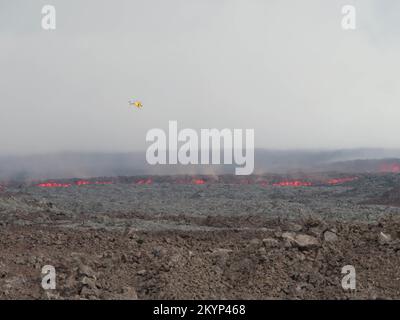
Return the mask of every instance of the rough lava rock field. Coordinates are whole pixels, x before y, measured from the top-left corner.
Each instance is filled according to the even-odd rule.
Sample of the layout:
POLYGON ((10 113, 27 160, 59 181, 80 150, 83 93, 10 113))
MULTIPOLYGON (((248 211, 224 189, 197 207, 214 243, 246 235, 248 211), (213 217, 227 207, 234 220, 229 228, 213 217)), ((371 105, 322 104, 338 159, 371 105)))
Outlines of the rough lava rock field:
POLYGON ((24 183, 4 182, 0 189, 0 299, 291 299, 400 299, 400 289, 400 175, 392 173, 378 174, 358 174, 343 176, 327 173, 310 176, 253 176, 245 178, 230 176, 168 176, 101 178, 84 180, 78 179, 24 183), (44 290, 41 286, 41 267, 53 264, 57 273, 57 290, 44 290), (342 288, 342 268, 346 265, 354 265, 357 276, 357 290, 347 291, 342 288))

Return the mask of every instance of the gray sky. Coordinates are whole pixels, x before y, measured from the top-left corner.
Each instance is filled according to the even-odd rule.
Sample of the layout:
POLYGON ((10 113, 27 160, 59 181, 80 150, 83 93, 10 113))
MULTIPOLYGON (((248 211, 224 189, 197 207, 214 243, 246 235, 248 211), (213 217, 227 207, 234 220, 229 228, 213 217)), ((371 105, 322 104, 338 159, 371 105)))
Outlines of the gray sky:
POLYGON ((168 120, 177 120, 180 128, 255 128, 256 148, 309 148, 400 147, 400 41, 399 0, 329 0, 170 0, 122 1, 0 0, 0 154, 56 152, 61 151, 133 151, 146 149, 145 135, 148 129, 159 127, 167 129, 168 120), (347 3, 357 7, 357 31, 343 31, 341 27, 341 7, 347 3), (46 4, 55 5, 57 12, 57 31, 41 30, 41 7, 46 4), (144 107, 141 111, 130 108, 126 102, 130 97, 143 101, 144 107))

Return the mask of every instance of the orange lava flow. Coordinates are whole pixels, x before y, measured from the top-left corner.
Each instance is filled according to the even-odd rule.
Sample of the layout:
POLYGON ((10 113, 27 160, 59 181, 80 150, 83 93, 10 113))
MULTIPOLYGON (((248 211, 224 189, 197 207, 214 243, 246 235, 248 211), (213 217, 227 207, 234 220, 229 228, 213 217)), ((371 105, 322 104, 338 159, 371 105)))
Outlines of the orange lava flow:
POLYGON ((296 180, 294 181, 283 181, 272 184, 274 186, 290 186, 294 187, 307 186, 312 186, 312 184, 311 182, 307 182, 296 180))
POLYGON ((37 186, 42 187, 50 188, 59 187, 69 187, 72 185, 70 184, 56 183, 52 182, 48 182, 46 183, 42 183, 37 185, 37 186))
POLYGON ((202 179, 195 179, 194 181, 193 179, 193 184, 200 185, 206 184, 204 183, 206 182, 202 179))
POLYGON ((141 185, 148 185, 152 184, 153 180, 152 182, 152 179, 142 179, 138 181, 137 180, 136 184, 141 185))
MULTIPOLYGON (((324 181, 315 181, 313 182, 301 180, 284 180, 272 183, 271 183, 266 180, 258 181, 254 181, 247 179, 239 181, 239 184, 244 184, 249 185, 254 184, 258 184, 261 186, 269 186, 269 185, 277 187, 307 187, 325 185, 335 185, 342 184, 353 181, 358 179, 358 177, 344 177, 342 178, 332 178, 328 180, 324 181)), ((46 188, 55 188, 76 186, 97 185, 110 185, 116 183, 115 181, 99 181, 79 180, 72 183, 61 183, 53 182, 49 181, 38 184, 35 186, 46 188)), ((182 179, 174 181, 174 183, 179 184, 186 184, 203 185, 207 183, 207 181, 203 179, 199 178, 193 178, 192 180, 188 179, 182 179)), ((153 184, 153 180, 150 177, 146 179, 141 179, 133 183, 139 185, 149 185, 153 184)), ((1 191, 1 185, 0 188, 1 191)))
POLYGON ((343 178, 331 179, 326 182, 331 185, 335 185, 344 183, 353 181, 357 179, 357 177, 350 177, 346 178, 343 178))
POLYGON ((400 173, 400 164, 398 163, 384 163, 386 164, 382 164, 379 169, 380 173, 381 172, 400 173))

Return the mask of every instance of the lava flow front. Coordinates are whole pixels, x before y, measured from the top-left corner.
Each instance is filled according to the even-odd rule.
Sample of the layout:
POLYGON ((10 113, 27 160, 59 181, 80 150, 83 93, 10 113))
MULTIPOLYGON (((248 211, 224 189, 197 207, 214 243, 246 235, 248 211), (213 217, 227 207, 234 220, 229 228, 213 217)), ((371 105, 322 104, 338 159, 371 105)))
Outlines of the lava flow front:
POLYGON ((258 185, 264 187, 268 186, 279 187, 302 187, 325 186, 333 186, 348 183, 358 179, 358 177, 347 177, 320 179, 307 178, 303 180, 299 179, 284 179, 280 180, 275 177, 270 179, 268 179, 257 177, 242 179, 234 177, 215 179, 215 177, 206 177, 202 178, 196 177, 181 178, 173 177, 165 177, 161 178, 157 177, 153 178, 142 178, 126 177, 124 178, 113 178, 113 180, 82 180, 62 182, 48 181, 37 184, 36 186, 46 188, 65 188, 75 186, 104 185, 108 185, 118 183, 140 185, 150 185, 154 183, 165 183, 195 185, 213 184, 218 183, 248 185, 258 185))

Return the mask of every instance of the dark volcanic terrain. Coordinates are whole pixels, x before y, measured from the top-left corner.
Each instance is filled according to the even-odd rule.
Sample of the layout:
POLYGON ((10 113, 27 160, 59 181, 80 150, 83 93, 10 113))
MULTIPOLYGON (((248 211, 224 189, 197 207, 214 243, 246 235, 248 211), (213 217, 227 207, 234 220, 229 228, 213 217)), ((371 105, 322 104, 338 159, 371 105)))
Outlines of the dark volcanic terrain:
POLYGON ((196 176, 130 177, 41 181, 26 183, 5 182, 0 189, 0 298, 57 299, 178 299, 182 298, 227 299, 304 299, 400 299, 400 220, 399 195, 400 175, 391 173, 342 175, 329 173, 307 176, 300 174, 288 176, 277 175, 244 177, 224 176, 196 176), (54 265, 57 273, 57 290, 44 290, 41 286, 41 268, 45 265, 54 265), (356 271, 357 289, 353 291, 344 290, 341 285, 342 267, 353 264, 356 271))

